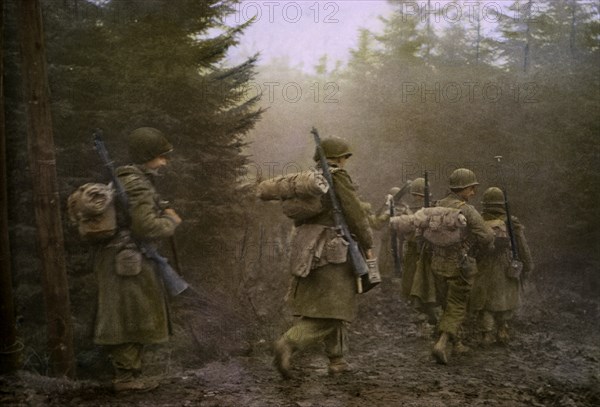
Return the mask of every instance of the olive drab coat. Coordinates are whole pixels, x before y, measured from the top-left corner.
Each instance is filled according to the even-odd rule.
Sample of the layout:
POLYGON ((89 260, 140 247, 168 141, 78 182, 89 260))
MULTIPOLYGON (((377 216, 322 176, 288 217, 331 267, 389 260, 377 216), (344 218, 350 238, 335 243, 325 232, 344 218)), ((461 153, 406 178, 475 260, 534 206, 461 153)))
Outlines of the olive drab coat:
MULTIPOLYGON (((117 236, 107 243, 98 246, 94 254, 94 268, 98 283, 98 306, 95 324, 94 340, 96 344, 109 345, 133 342, 146 344, 167 342, 170 331, 169 314, 163 284, 156 272, 154 262, 142 256, 137 257, 141 260, 141 267, 128 275, 118 274, 116 264, 117 254, 125 247, 135 250, 136 246, 128 236, 129 232, 124 228, 117 236)), ((176 222, 170 217, 162 214, 159 204, 159 197, 154 187, 151 176, 138 166, 125 166, 117 169, 116 173, 123 186, 128 198, 129 230, 133 238, 150 243, 155 240, 173 235, 176 227, 176 222)))
MULTIPOLYGON (((350 322, 354 320, 356 313, 356 295, 357 291, 356 278, 349 260, 345 262, 337 264, 329 263, 312 270, 306 277, 294 277, 287 297, 294 315, 315 318, 327 318, 338 319, 350 322)), ((373 238, 366 214, 350 177, 346 171, 330 165, 335 192, 350 232, 352 233, 361 249, 365 250, 373 248, 373 238)), ((318 224, 330 227, 335 227, 331 200, 328 195, 323 195, 323 211, 314 217, 302 222, 296 222, 296 227, 301 228, 306 224, 318 224)))
MULTIPOLYGON (((517 309, 521 304, 519 281, 507 275, 507 271, 510 267, 511 255, 510 246, 506 247, 497 247, 491 250, 482 251, 478 259, 479 274, 474 283, 470 299, 470 310, 475 311, 484 310, 494 312, 509 311, 517 309)), ((530 252, 524 233, 524 227, 516 217, 511 216, 514 229, 516 242, 520 259, 523 263, 523 274, 526 275, 531 272, 534 266, 530 252)), ((481 215, 486 223, 496 220, 506 221, 506 214, 504 208, 485 208, 481 215)))

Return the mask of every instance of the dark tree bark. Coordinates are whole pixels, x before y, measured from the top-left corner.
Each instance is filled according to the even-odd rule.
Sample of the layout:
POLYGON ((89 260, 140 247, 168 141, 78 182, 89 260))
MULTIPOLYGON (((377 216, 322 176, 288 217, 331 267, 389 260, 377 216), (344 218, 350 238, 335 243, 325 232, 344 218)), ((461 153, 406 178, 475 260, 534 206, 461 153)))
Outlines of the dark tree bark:
POLYGON ((36 221, 39 256, 42 264, 42 277, 46 309, 48 340, 48 351, 50 358, 50 370, 53 375, 75 377, 75 366, 69 292, 66 271, 64 243, 56 171, 56 165, 49 97, 41 8, 39 0, 23 0, 19 2, 19 20, 22 66, 23 85, 27 116, 28 149, 30 166, 32 174, 34 208, 36 221))
POLYGON ((0 338, 0 374, 8 373, 14 371, 19 367, 20 351, 20 345, 16 339, 16 321, 14 309, 10 260, 10 253, 8 229, 8 196, 7 192, 8 180, 6 162, 6 139, 4 113, 4 66, 3 62, 4 52, 4 1, 0 0, 0 212, 0 338))

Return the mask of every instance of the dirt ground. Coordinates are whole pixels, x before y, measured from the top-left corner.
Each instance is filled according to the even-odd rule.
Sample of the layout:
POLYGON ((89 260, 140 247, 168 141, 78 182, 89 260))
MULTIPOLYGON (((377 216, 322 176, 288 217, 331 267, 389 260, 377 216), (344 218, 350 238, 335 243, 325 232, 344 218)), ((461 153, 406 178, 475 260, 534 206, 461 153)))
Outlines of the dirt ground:
MULTIPOLYGON (((328 377, 325 357, 318 351, 308 352, 295 358, 294 363, 297 378, 287 381, 281 379, 273 368, 270 343, 277 336, 256 339, 247 355, 222 358, 191 369, 172 368, 160 378, 161 386, 149 393, 116 395, 111 392, 108 379, 71 381, 50 378, 24 371, 0 378, 0 406, 216 406, 264 407, 441 406, 562 406, 600 406, 600 299, 597 295, 597 286, 584 280, 574 284, 564 273, 555 278, 538 277, 526 287, 527 300, 512 325, 512 342, 507 346, 495 345, 484 349, 471 342, 472 350, 466 354, 454 355, 447 366, 437 365, 430 356, 432 341, 430 333, 418 325, 412 308, 398 299, 399 286, 388 281, 362 297, 358 321, 350 326, 350 353, 348 357, 355 371, 338 377, 328 377)), ((588 270, 590 275, 595 275, 597 270, 588 270)))

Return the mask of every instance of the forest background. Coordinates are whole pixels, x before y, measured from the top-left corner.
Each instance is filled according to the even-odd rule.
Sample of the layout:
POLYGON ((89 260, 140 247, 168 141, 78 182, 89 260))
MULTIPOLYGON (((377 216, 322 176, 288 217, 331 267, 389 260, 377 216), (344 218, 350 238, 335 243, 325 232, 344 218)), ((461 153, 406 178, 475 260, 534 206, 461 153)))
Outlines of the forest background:
MULTIPOLYGON (((177 233, 179 257, 185 278, 201 292, 202 300, 175 307, 175 340, 168 355, 156 354, 185 366, 238 352, 249 352, 256 344, 273 339, 290 318, 281 306, 287 280, 287 251, 291 224, 274 204, 257 202, 254 190, 257 181, 310 167, 313 148, 309 132, 313 124, 325 135, 335 134, 349 139, 356 153, 348 167, 364 199, 378 209, 389 189, 429 171, 435 199, 445 195, 447 177, 453 169, 464 166, 475 170, 483 187, 502 184, 508 188, 513 212, 525 223, 541 277, 548 264, 565 264, 564 272, 593 295, 598 290, 598 224, 600 136, 600 28, 598 3, 580 0, 508 1, 504 9, 457 19, 450 9, 437 15, 407 6, 418 2, 390 2, 395 11, 384 19, 381 34, 362 29, 355 33, 359 40, 347 64, 334 62, 325 54, 314 68, 291 66, 285 59, 257 65, 259 54, 234 65, 227 63, 227 52, 244 41, 243 32, 253 20, 232 27, 225 22, 243 4, 235 1, 151 1, 117 0, 98 2, 66 0, 43 2, 44 21, 60 194, 64 205, 70 192, 87 181, 109 180, 90 142, 92 128, 104 128, 106 144, 119 165, 127 162, 124 137, 138 126, 154 126, 170 135, 176 151, 170 170, 159 181, 159 189, 185 219, 177 233), (504 157, 500 165, 494 159, 498 154, 504 157)), ((48 373, 40 267, 36 249, 24 106, 21 93, 19 49, 14 2, 5 2, 5 103, 9 182, 9 222, 15 299, 26 369, 48 373)), ((83 376, 108 368, 91 340, 95 298, 94 278, 88 263, 89 247, 82 242, 62 211, 78 366, 83 376)))

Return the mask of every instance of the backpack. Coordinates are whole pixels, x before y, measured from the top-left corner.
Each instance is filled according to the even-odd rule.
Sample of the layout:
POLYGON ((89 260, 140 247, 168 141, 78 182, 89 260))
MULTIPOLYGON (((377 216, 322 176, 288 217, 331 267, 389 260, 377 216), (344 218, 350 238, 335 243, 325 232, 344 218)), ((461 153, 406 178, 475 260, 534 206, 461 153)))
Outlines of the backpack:
POLYGON ((73 224, 77 226, 80 237, 86 241, 95 242, 114 236, 117 231, 117 224, 115 202, 115 191, 111 183, 107 184, 97 183, 87 183, 81 186, 68 197, 67 206, 69 219, 73 224))
POLYGON ((485 223, 492 228, 495 236, 494 245, 495 250, 498 251, 506 250, 510 248, 510 239, 507 226, 505 221, 501 219, 494 219, 490 220, 486 220, 485 223))
POLYGON ((463 241, 465 236, 464 231, 467 225, 466 218, 460 209, 444 207, 429 207, 421 209, 414 214, 414 223, 417 228, 425 239, 434 245, 443 247, 452 245, 463 241))
POLYGON ((314 170, 309 170, 291 174, 285 175, 273 178, 262 182, 258 185, 257 196, 262 200, 276 200, 280 201, 283 213, 288 217, 296 221, 302 221, 308 219, 317 215, 323 211, 322 196, 329 191, 329 186, 326 180, 320 171, 314 170))

